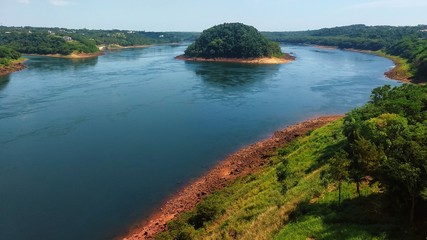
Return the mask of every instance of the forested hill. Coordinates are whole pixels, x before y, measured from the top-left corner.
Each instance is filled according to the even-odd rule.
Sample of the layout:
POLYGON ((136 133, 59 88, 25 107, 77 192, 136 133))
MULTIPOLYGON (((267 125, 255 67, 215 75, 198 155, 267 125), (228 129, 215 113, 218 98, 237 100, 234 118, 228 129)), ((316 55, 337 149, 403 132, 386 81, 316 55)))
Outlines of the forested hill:
POLYGON ((284 43, 299 44, 311 44, 328 46, 332 46, 344 49, 354 49, 376 51, 380 51, 387 54, 400 57, 408 62, 410 70, 409 75, 417 78, 427 80, 427 25, 397 27, 391 26, 376 26, 352 25, 343 27, 325 28, 318 30, 283 32, 264 32, 265 36, 272 40, 284 43))
POLYGON ((18 27, 10 27, 0 26, 0 44, 11 48, 21 53, 34 54, 55 54, 57 53, 66 55, 73 52, 84 53, 93 53, 99 51, 97 46, 102 45, 112 45, 129 46, 168 43, 194 40, 197 33, 173 32, 164 33, 160 32, 131 31, 127 30, 99 30, 77 29, 55 28, 18 27))
POLYGON ((190 57, 213 58, 249 58, 272 57, 282 57, 283 54, 278 43, 270 41, 255 28, 241 23, 224 23, 210 28, 204 31, 200 36, 193 44, 189 46, 185 52, 185 56, 190 57))
POLYGON ((284 42, 300 43, 303 42, 310 42, 314 44, 327 44, 339 46, 345 48, 353 47, 359 44, 365 44, 365 47, 373 48, 370 50, 377 50, 390 44, 390 41, 394 41, 409 37, 414 38, 427 38, 427 25, 409 26, 402 27, 388 26, 368 26, 360 24, 358 25, 354 25, 330 28, 324 28, 317 30, 300 31, 280 32, 264 32, 264 35, 275 41, 284 42), (369 47, 366 43, 372 44, 369 47))

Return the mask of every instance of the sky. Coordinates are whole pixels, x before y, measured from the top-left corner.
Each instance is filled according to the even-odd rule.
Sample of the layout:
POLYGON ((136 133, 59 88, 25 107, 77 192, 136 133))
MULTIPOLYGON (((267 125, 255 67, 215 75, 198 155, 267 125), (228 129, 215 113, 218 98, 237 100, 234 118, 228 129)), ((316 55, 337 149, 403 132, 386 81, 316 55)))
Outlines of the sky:
POLYGON ((427 0, 211 0, 207 1, 199 0, 0 0, 0 25, 9 26, 60 27, 70 28, 140 30, 151 31, 201 31, 215 25, 227 22, 239 22, 253 26, 262 31, 279 31, 310 30, 322 28, 355 24, 378 25, 392 25, 397 26, 427 24, 427 0))

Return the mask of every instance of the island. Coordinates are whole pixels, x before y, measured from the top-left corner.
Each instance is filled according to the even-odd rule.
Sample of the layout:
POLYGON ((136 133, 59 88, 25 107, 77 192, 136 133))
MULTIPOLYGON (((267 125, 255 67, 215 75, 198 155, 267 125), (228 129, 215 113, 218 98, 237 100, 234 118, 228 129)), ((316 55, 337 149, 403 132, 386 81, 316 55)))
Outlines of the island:
POLYGON ((226 62, 231 62, 255 64, 278 64, 287 63, 295 59, 294 57, 281 51, 279 43, 271 41, 262 35, 256 28, 240 23, 224 23, 210 28, 203 31, 199 38, 185 50, 184 54, 176 57, 176 59, 191 61, 226 62))

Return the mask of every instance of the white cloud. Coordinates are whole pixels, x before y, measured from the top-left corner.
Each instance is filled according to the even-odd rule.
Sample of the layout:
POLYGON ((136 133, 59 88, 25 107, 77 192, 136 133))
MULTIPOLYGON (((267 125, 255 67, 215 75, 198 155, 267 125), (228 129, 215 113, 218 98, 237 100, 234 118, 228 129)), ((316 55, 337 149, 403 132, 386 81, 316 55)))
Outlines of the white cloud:
POLYGON ((18 0, 19 3, 25 4, 29 4, 32 2, 29 0, 18 0))
POLYGON ((65 6, 70 4, 70 2, 66 0, 50 0, 50 3, 55 6, 65 6))
POLYGON ((349 8, 352 9, 369 9, 388 8, 404 8, 423 7, 427 7, 427 1, 425 0, 373 0, 359 4, 354 5, 349 8))

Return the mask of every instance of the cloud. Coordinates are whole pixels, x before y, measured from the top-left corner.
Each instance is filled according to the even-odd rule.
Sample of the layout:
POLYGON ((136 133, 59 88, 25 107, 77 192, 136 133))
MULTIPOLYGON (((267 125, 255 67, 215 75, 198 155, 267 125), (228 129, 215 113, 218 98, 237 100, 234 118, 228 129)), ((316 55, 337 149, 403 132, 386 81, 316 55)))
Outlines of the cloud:
POLYGON ((359 4, 354 5, 349 8, 352 9, 370 9, 389 8, 404 8, 423 7, 427 7, 427 1, 425 0, 373 0, 359 4))
POLYGON ((70 4, 70 2, 66 0, 49 0, 50 3, 55 6, 65 6, 70 4))
POLYGON ((19 3, 26 4, 30 4, 31 2, 31 0, 18 0, 19 3))

